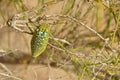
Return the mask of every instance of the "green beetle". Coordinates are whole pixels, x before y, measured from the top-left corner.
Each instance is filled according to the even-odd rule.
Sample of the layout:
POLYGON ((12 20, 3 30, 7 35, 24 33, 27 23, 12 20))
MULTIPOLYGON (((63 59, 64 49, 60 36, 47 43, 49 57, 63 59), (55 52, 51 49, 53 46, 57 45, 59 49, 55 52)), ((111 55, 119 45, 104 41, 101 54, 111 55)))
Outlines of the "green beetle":
POLYGON ((35 59, 37 57, 44 52, 47 46, 49 39, 50 28, 49 24, 44 23, 42 24, 36 28, 34 32, 33 31, 33 36, 31 40, 31 47, 32 55, 35 59))

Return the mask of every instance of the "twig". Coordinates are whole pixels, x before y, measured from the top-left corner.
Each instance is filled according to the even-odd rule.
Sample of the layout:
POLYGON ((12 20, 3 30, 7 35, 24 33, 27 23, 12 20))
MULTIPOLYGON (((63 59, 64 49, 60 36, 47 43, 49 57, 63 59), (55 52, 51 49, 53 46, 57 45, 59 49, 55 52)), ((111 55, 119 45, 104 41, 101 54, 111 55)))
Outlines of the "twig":
POLYGON ((106 39, 104 38, 97 32, 93 29, 86 25, 82 22, 78 20, 77 19, 67 15, 55 14, 51 14, 53 15, 45 15, 46 18, 53 17, 62 17, 70 19, 72 21, 76 22, 78 24, 83 26, 88 29, 92 32, 96 34, 98 37, 104 41, 106 41, 106 39))
POLYGON ((5 70, 11 75, 13 74, 4 64, 0 63, 0 66, 5 70))
POLYGON ((112 49, 110 45, 111 44, 107 44, 109 43, 109 38, 106 38, 106 39, 96 31, 88 26, 86 25, 82 22, 78 20, 77 19, 67 15, 55 14, 51 14, 53 15, 45 15, 43 16, 47 18, 52 17, 62 17, 70 19, 70 20, 75 22, 80 25, 81 25, 89 30, 98 36, 101 40, 105 42, 105 45, 104 46, 109 48, 112 52, 114 52, 116 51, 112 49))
POLYGON ((94 76, 91 80, 95 80, 96 77, 100 71, 104 68, 106 64, 104 62, 102 65, 96 73, 93 72, 94 76))
POLYGON ((48 45, 50 45, 52 47, 61 51, 65 51, 64 50, 51 44, 49 42, 48 45))
POLYGON ((71 43, 64 39, 54 38, 50 37, 50 39, 53 39, 59 41, 63 43, 65 43, 69 45, 73 45, 71 43))
MULTIPOLYGON (((76 18, 73 18, 74 17, 68 16, 68 15, 61 15, 61 14, 44 15, 44 16, 39 15, 37 17, 30 19, 30 21, 33 21, 34 22, 34 21, 38 21, 39 20, 40 21, 41 19, 45 19, 50 17, 64 17, 64 18, 67 18, 70 19, 72 21, 76 22, 77 24, 84 26, 86 28, 98 36, 99 38, 102 39, 103 41, 106 42, 106 39, 100 35, 100 34, 96 31, 95 30, 84 24, 84 23, 76 19, 76 18)), ((17 30, 22 32, 25 32, 26 33, 24 30, 21 30, 20 29, 16 27, 17 25, 16 24, 20 22, 21 23, 21 20, 18 20, 18 22, 16 20, 21 16, 23 15, 23 13, 17 14, 15 16, 12 17, 12 19, 10 21, 8 21, 8 25, 16 29, 17 30)), ((29 20, 26 20, 25 21, 23 20, 23 23, 26 23, 29 22, 29 20)), ((28 12, 24 12, 24 13, 28 13, 29 11, 28 12)), ((25 15, 25 14, 24 14, 25 15)))
POLYGON ((0 57, 2 57, 10 54, 18 50, 16 49, 12 51, 10 50, 11 51, 0 50, 0 53, 4 53, 0 55, 0 57))
POLYGON ((22 79, 15 76, 9 75, 10 74, 0 73, 0 75, 5 76, 11 78, 18 80, 22 80, 22 79))
MULTIPOLYGON (((109 39, 106 39, 96 31, 82 22, 73 17, 67 15, 57 14, 53 14, 51 15, 42 15, 44 16, 39 15, 33 18, 29 17, 31 18, 27 18, 29 19, 25 21, 24 19, 23 21, 24 25, 26 22, 26 24, 30 22, 34 22, 32 23, 37 22, 42 20, 46 20, 47 18, 54 17, 61 17, 70 19, 70 20, 75 22, 80 25, 81 25, 89 30, 99 37, 101 40, 105 42, 105 47, 108 47, 113 53, 114 51, 111 47, 109 43, 108 45, 109 39)), ((17 20, 19 21, 17 23, 16 20, 23 16, 24 14, 24 16, 27 15, 28 15, 29 11, 26 11, 26 12, 18 14, 16 14, 16 15, 12 17, 13 18, 8 21, 8 26, 10 26, 15 29, 21 32, 29 34, 33 34, 29 32, 28 32, 17 27, 17 25, 18 27, 21 22, 21 20, 17 20)), ((61 40, 61 41, 66 43, 66 41, 61 40)), ((35 11, 39 10, 40 9, 35 9, 35 11)), ((69 44, 68 41, 67 43, 69 44)), ((34 13, 34 10, 33 11, 34 13)))

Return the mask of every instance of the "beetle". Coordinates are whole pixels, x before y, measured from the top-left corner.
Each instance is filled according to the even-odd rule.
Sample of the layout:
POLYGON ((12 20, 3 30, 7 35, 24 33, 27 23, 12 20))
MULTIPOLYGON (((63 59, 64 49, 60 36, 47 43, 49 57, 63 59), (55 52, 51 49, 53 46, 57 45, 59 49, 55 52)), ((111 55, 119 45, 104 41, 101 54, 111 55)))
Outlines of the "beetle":
POLYGON ((42 25, 37 26, 37 27, 33 33, 33 36, 31 40, 31 48, 32 56, 35 58, 42 54, 45 50, 47 46, 49 39, 50 28, 49 24, 45 23, 40 24, 42 25))

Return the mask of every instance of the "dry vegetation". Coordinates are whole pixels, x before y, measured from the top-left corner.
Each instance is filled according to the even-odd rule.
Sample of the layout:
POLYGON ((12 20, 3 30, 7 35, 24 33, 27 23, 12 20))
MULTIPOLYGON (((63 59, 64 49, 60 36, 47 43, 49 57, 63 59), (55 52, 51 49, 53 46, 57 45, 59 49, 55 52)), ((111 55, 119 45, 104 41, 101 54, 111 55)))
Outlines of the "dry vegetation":
POLYGON ((120 0, 0 0, 0 80, 120 80, 120 21, 120 0), (50 25, 50 35, 49 42, 45 51, 36 59, 33 58, 31 54, 30 42, 32 37, 30 29, 35 30, 36 26, 41 25, 39 24, 46 23, 50 25))

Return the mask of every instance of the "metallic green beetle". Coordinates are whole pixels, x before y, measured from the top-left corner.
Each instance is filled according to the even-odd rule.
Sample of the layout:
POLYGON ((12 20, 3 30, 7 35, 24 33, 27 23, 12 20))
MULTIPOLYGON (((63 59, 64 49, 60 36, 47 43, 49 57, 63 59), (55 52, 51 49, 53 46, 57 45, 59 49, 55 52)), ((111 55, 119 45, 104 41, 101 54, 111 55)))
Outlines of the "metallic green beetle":
POLYGON ((49 39, 50 28, 49 24, 44 23, 42 24, 36 28, 36 29, 33 34, 33 36, 31 40, 31 47, 32 55, 35 59, 37 57, 44 52, 47 46, 49 39))

